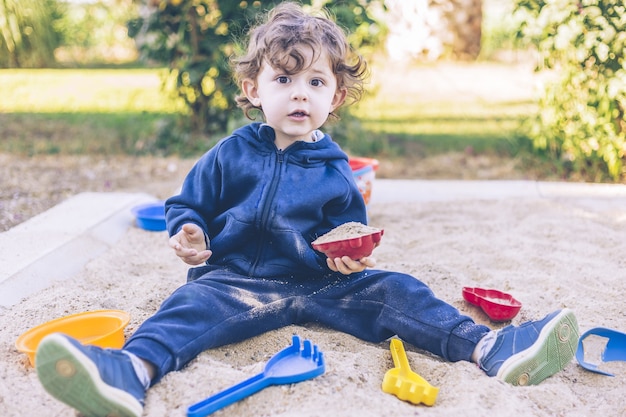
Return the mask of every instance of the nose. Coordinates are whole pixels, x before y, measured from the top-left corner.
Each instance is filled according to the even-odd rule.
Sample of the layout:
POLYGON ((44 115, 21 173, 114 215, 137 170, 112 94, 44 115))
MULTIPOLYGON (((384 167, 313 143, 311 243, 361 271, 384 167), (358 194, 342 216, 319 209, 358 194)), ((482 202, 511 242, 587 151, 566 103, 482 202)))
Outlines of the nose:
POLYGON ((293 82, 292 85, 291 99, 297 101, 308 101, 308 94, 306 90, 306 86, 304 83, 298 82, 293 82))

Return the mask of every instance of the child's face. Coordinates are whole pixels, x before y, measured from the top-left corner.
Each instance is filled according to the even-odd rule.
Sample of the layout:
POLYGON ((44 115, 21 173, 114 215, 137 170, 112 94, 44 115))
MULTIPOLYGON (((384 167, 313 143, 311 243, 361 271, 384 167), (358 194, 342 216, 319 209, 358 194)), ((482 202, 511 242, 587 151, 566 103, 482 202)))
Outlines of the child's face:
MULTIPOLYGON (((306 69, 296 74, 288 75, 264 62, 256 80, 244 80, 242 84, 243 91, 254 106, 261 108, 264 114, 266 123, 276 131, 276 145, 280 150, 299 140, 312 142, 312 133, 321 126, 327 119, 329 114, 342 104, 346 96, 346 89, 337 89, 337 81, 331 67, 329 59, 323 52, 316 61, 306 69)), ((307 57, 312 59, 312 50, 307 57)))

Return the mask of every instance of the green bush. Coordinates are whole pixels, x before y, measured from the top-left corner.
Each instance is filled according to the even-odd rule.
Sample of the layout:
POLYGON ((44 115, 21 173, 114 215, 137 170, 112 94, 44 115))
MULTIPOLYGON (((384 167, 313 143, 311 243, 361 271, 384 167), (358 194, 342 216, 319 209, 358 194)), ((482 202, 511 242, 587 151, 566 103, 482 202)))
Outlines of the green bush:
POLYGON ((50 66, 55 64, 54 51, 62 42, 62 35, 57 25, 64 11, 63 4, 55 0, 0 0, 0 68, 34 68, 50 66))
MULTIPOLYGON (((140 16, 129 22, 129 35, 136 40, 143 57, 167 65, 170 77, 178 94, 184 101, 189 111, 194 129, 206 133, 225 132, 234 118, 238 117, 234 97, 239 91, 232 81, 229 59, 241 48, 239 40, 244 37, 250 25, 255 22, 256 17, 281 1, 275 0, 240 1, 224 0, 142 0, 140 16)), ((355 47, 374 43, 376 39, 375 25, 367 13, 366 5, 373 0, 309 1, 303 3, 328 4, 340 24, 353 32, 350 39, 355 47)))
POLYGON ((624 55, 626 47, 626 8, 621 0, 517 0, 516 13, 521 13, 523 17, 518 36, 533 42, 541 57, 540 68, 553 68, 558 75, 557 80, 548 85, 539 103, 538 116, 528 124, 528 134, 535 151, 549 157, 568 174, 573 173, 587 179, 620 181, 626 179, 626 123, 623 116, 626 106, 626 64, 624 55))

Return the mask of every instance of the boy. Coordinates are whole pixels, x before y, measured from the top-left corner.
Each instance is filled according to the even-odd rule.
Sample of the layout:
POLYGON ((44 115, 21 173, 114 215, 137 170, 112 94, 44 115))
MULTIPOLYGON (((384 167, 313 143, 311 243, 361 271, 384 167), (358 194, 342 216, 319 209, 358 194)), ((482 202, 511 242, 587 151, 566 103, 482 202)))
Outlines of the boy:
POLYGON ((505 328, 497 332, 476 323, 433 295, 429 288, 411 275, 374 269, 375 259, 326 258, 311 248, 311 240, 348 221, 367 223, 366 206, 353 180, 346 154, 326 135, 318 130, 348 97, 359 100, 367 66, 360 57, 353 56, 343 33, 329 18, 309 16, 293 3, 283 3, 270 12, 266 22, 251 30, 247 53, 235 61, 235 73, 242 92, 237 102, 247 115, 255 109, 262 113, 265 123, 252 123, 233 132, 202 157, 187 176, 180 194, 166 201, 166 214, 171 248, 185 262, 196 267, 189 270, 188 282, 174 292, 151 318, 145 321, 120 351, 82 345, 65 335, 53 334, 42 341, 35 358, 39 379, 49 393, 88 416, 141 416, 146 390, 169 372, 180 369, 206 349, 235 342, 287 325, 315 322, 375 343, 396 335, 407 342, 451 361, 475 361, 487 374, 514 384, 536 384, 562 369, 573 358, 578 332, 576 320, 570 310, 556 311, 540 321, 505 328))

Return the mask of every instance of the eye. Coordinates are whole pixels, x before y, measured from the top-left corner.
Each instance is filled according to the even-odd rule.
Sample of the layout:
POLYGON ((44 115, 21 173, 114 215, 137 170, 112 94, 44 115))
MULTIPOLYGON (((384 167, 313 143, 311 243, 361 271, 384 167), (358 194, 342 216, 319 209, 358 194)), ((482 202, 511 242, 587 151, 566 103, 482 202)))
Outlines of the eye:
POLYGON ((322 86, 324 85, 324 81, 320 79, 312 79, 310 82, 311 85, 315 87, 322 86))
POLYGON ((289 79, 287 76, 278 76, 276 79, 277 82, 281 84, 285 84, 291 81, 289 79))

